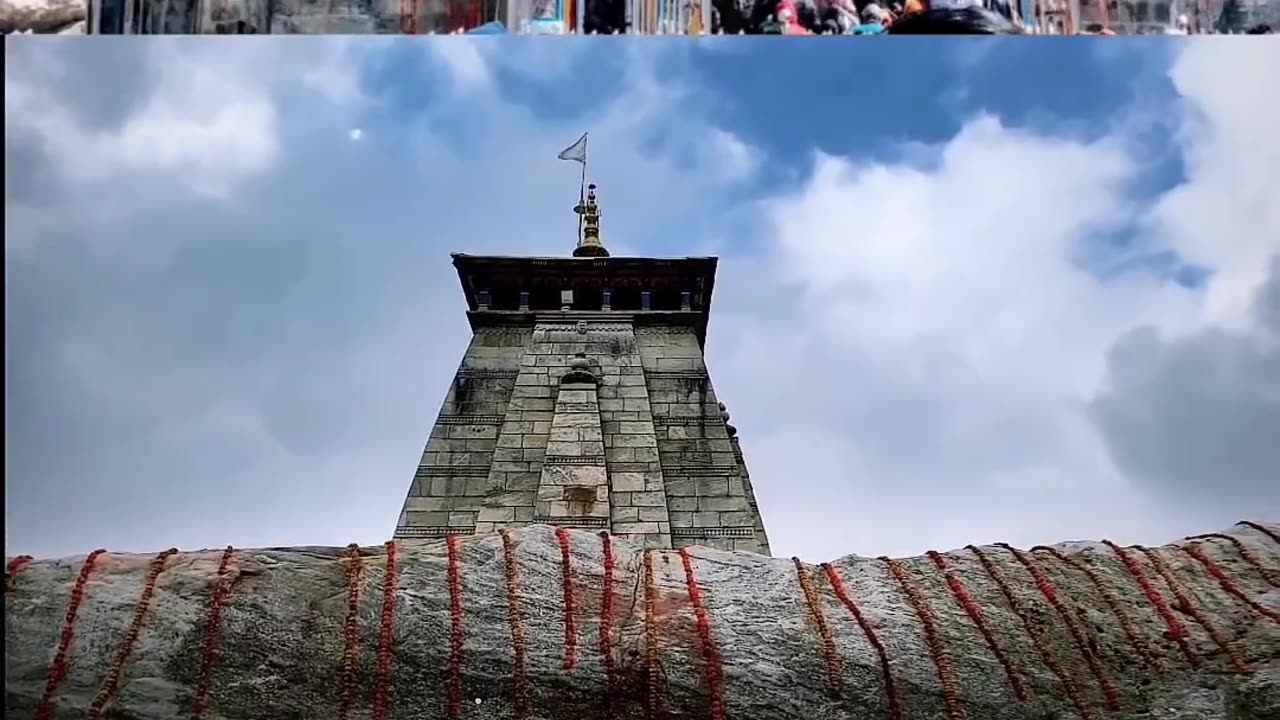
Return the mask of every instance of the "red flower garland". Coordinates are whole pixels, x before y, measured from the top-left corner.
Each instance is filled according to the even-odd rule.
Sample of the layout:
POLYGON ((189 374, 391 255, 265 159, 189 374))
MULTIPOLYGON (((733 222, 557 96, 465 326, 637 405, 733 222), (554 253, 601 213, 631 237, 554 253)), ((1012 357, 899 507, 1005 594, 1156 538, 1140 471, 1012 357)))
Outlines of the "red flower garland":
POLYGON ((204 638, 201 654, 201 670, 193 705, 192 720, 202 720, 210 705, 210 696, 214 672, 219 659, 222 637, 222 618, 232 584, 232 579, 229 573, 234 551, 233 546, 228 546, 222 554, 217 571, 217 578, 211 594, 204 632, 204 638))
POLYGON ((463 704, 464 624, 463 589, 461 575, 460 537, 456 535, 449 535, 446 540, 448 564, 447 576, 450 594, 450 648, 447 699, 448 716, 450 720, 461 720, 463 704))
POLYGON ((53 697, 68 673, 68 655, 75 636, 75 625, 80 609, 85 597, 87 583, 100 557, 106 553, 106 549, 97 549, 87 556, 73 587, 59 642, 42 695, 37 706, 36 720, 51 720, 54 710, 53 697))
POLYGON ((153 597, 158 579, 169 557, 177 553, 178 549, 169 549, 158 554, 151 562, 141 595, 124 639, 118 648, 104 680, 88 709, 86 715, 87 720, 97 720, 120 686, 126 665, 139 636, 153 597))
POLYGON ((1195 543, 1188 546, 1178 545, 1178 548, 1201 564, 1217 582, 1224 591, 1241 601, 1257 613, 1280 624, 1280 614, 1262 606, 1247 596, 1237 587, 1220 567, 1204 554, 1204 553, 1195 543))
POLYGON ((829 689, 834 697, 839 697, 843 690, 843 672, 842 663, 833 636, 822 609, 820 597, 809 573, 797 556, 791 559, 795 566, 798 580, 812 619, 821 641, 829 689))
POLYGON ((1181 608, 1205 629, 1210 638, 1228 657, 1239 672, 1243 674, 1254 672, 1239 654, 1235 647, 1231 645, 1201 611, 1194 601, 1192 595, 1176 576, 1158 553, 1144 546, 1134 546, 1147 556, 1173 592, 1181 608))
POLYGON ((943 556, 936 551, 930 550, 926 554, 938 570, 942 572, 945 580, 954 597, 978 629, 992 653, 1004 670, 1017 700, 1022 704, 1028 701, 1028 692, 1022 677, 1014 668, 1003 649, 987 624, 981 610, 961 580, 949 571, 943 556))
POLYGON ((1232 544, 1246 563, 1256 570, 1265 582, 1275 587, 1280 587, 1280 570, 1270 569, 1264 566, 1260 560, 1236 537, 1220 533, 1211 533, 1188 537, 1187 540, 1214 539, 1226 540, 1232 544))
POLYGON ((524 621, 522 603, 519 591, 519 582, 516 545, 510 533, 505 530, 500 532, 503 544, 505 585, 508 607, 508 623, 513 645, 513 708, 515 720, 527 720, 530 713, 528 682, 526 667, 527 643, 527 629, 524 621))
POLYGON ((1178 618, 1174 616, 1166 602, 1150 581, 1141 567, 1128 552, 1111 541, 1105 539, 1101 541, 1116 554, 1128 572, 1138 583, 1152 605, 1167 627, 1167 636, 1175 641, 1181 651, 1193 668, 1199 668, 1200 658, 1194 654, 1187 641, 1187 630, 1178 618))
POLYGON ((1121 701, 1119 691, 1110 680, 1104 668, 1098 658, 1092 651, 1077 620, 1059 597, 1056 588, 1034 561, 1032 557, 1006 543, 996 543, 996 545, 1009 551, 1015 558, 1031 575, 1038 589, 1062 620, 1068 630, 1074 644, 1086 663, 1104 695, 1108 709, 1115 711, 1121 710, 1121 701))
POLYGON ((701 590, 697 582, 692 558, 687 549, 680 549, 680 555, 684 570, 689 598, 695 615, 704 665, 703 670, 710 697, 710 720, 726 720, 725 692, 722 657, 711 633, 710 616, 703 601, 701 590))
POLYGON ((603 565, 603 580, 599 632, 599 642, 606 673, 606 709, 611 713, 614 700, 617 696, 618 690, 617 663, 613 647, 614 586, 615 581, 616 563, 611 538, 607 531, 600 533, 602 543, 603 565))
POLYGON ((353 543, 348 546, 349 558, 346 570, 347 592, 347 610, 344 626, 344 647, 339 675, 340 720, 348 720, 354 703, 358 685, 359 641, 359 618, 361 587, 363 579, 363 560, 358 544, 353 543))
POLYGON ((661 704, 661 682, 660 675, 658 626, 656 614, 657 593, 651 549, 644 549, 643 554, 645 633, 645 657, 644 662, 646 682, 646 705, 645 714, 646 720, 655 720, 661 704))
POLYGON ((886 557, 879 558, 886 563, 889 570, 901 587, 909 604, 922 624, 927 647, 938 674, 943 693, 948 719, 953 720, 964 720, 968 717, 959 683, 945 643, 937 627, 935 618, 923 595, 900 562, 886 557))
POLYGON ((820 567, 823 569, 837 597, 853 616, 877 654, 885 687, 890 716, 890 720, 902 720, 904 716, 904 706, 898 693, 885 648, 874 629, 862 613, 860 608, 848 593, 843 580, 833 566, 824 562, 820 567))
POLYGON ((573 670, 577 663, 577 651, 578 631, 576 621, 576 599, 571 560, 571 539, 567 530, 562 527, 557 527, 556 534, 561 553, 561 568, 563 595, 563 619, 565 654, 562 668, 567 671, 573 670))
POLYGON ((1089 579, 1112 613, 1117 619, 1130 645, 1148 668, 1158 671, 1163 669, 1159 660, 1145 640, 1136 630, 1114 593, 1088 565, 1049 546, 1034 546, 1032 552, 1045 552, 1082 573, 1089 579))
POLYGON ((1058 680, 1067 696, 1081 717, 1090 720, 1096 717, 1092 711, 1084 702, 1075 683, 1066 672, 1042 637, 1026 610, 1013 592, 1003 575, 983 550, 973 544, 965 547, 973 553, 983 567, 986 573, 996 585, 1014 613, 1019 619, 1032 644, 1045 664, 1058 680))
POLYGON ((29 555, 20 555, 13 558, 7 563, 6 570, 6 593, 11 592, 14 588, 17 574, 28 567, 33 561, 33 557, 29 555))
POLYGON ((386 552, 385 569, 383 585, 383 602, 381 614, 377 663, 377 673, 372 714, 372 720, 387 720, 390 716, 390 696, 393 677, 393 661, 395 618, 398 596, 398 544, 393 540, 385 543, 386 552))

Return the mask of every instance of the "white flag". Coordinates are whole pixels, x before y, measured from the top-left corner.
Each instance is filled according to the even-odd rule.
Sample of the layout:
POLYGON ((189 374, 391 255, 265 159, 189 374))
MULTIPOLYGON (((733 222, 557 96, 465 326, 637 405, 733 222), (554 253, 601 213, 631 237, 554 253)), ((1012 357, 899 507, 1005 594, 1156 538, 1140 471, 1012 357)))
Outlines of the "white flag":
POLYGON ((586 146, 587 140, 587 135, 585 132, 580 139, 564 150, 559 153, 558 158, 562 160, 568 160, 580 162, 585 165, 587 156, 587 150, 586 146))

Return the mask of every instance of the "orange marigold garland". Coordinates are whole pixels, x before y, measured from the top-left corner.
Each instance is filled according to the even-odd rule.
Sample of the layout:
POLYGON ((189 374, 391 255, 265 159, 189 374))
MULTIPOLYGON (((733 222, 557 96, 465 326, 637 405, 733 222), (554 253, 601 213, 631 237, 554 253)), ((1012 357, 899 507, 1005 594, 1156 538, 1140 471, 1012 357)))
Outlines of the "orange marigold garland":
POLYGON ((849 594, 841 577, 833 566, 824 562, 820 567, 823 569, 837 597, 848 610, 860 627, 877 654, 885 687, 890 719, 899 720, 904 719, 904 706, 898 693, 885 647, 859 607, 849 594))
POLYGON ((1104 668, 1098 658, 1091 649, 1082 629, 1077 620, 1058 595, 1056 588, 1045 573, 1035 563, 1033 558, 1020 550, 1006 543, 996 543, 997 546, 1008 550, 1015 558, 1031 575, 1039 591, 1063 621, 1074 644, 1086 663, 1103 693, 1108 709, 1115 711, 1120 710, 1121 704, 1119 691, 1110 680, 1104 668))
POLYGON ((398 544, 393 540, 385 543, 386 553, 383 587, 383 601, 380 622, 379 643, 377 659, 377 677, 375 687, 372 720, 387 720, 390 716, 390 698, 392 689, 395 616, 398 599, 398 582, 399 578, 398 557, 398 544))
POLYGON ((448 564, 447 576, 450 595, 450 646, 447 703, 448 719, 453 720, 461 720, 463 704, 464 621, 463 592, 461 573, 460 536, 450 535, 446 540, 448 564))
POLYGON ((950 572, 943 556, 936 551, 930 550, 926 554, 938 570, 942 572, 945 580, 955 599, 976 626, 993 655, 1005 671, 1016 699, 1022 704, 1028 700, 1028 691, 1021 675, 1016 671, 997 639, 988 626, 982 611, 970 594, 967 588, 959 578, 950 572))
POLYGON ((106 553, 106 549, 97 549, 87 556, 73 587, 57 649, 43 692, 37 707, 36 720, 51 720, 54 709, 53 698, 68 672, 68 657, 75 635, 75 626, 79 612, 85 597, 87 583, 100 557, 106 553))
POLYGON ((87 720, 97 720, 118 689, 124 676, 125 668, 140 634, 153 597, 158 579, 168 559, 179 551, 175 549, 170 549, 160 553, 151 561, 142 591, 126 634, 115 655, 104 680, 88 709, 86 715, 87 720))
POLYGON ((1032 548, 1033 552, 1044 552, 1085 575, 1090 581, 1119 623, 1123 632, 1131 647, 1148 668, 1158 671, 1163 669, 1158 658, 1144 638, 1139 634, 1111 588, 1106 585, 1093 569, 1083 562, 1050 546, 1037 546, 1032 548))
POLYGON ((20 555, 13 558, 7 563, 6 570, 6 593, 11 592, 14 588, 17 574, 28 567, 33 561, 33 557, 29 555, 20 555))
POLYGON ((1169 586, 1178 602, 1180 608, 1186 612, 1205 629, 1211 640, 1226 654, 1238 671, 1244 674, 1252 673, 1252 670, 1240 655, 1236 648, 1229 643, 1198 607, 1191 593, 1180 581, 1158 553, 1146 547, 1134 546, 1146 555, 1169 586))
POLYGON ((1244 561, 1248 564, 1262 577, 1263 581, 1275 587, 1280 587, 1280 570, 1266 568, 1262 563, 1243 542, 1233 536, 1220 533, 1211 533, 1188 537, 1187 540, 1203 540, 1216 539, 1225 540, 1232 544, 1244 561))
POLYGON ((1181 651, 1193 668, 1199 668, 1200 658, 1195 655, 1187 641, 1187 629, 1172 612, 1159 592, 1151 583, 1145 572, 1127 551, 1109 540, 1101 541, 1116 554, 1128 572, 1138 583, 1151 604, 1166 626, 1166 636, 1175 641, 1181 651))
POLYGON ((1030 640, 1045 664, 1061 684, 1065 693, 1081 717, 1090 720, 1096 717, 1093 712, 1084 702, 1077 687, 1042 637, 1023 604, 1019 601, 1001 572, 982 549, 972 544, 965 548, 973 553, 1006 600, 1011 609, 1018 618, 1030 640))
POLYGON ((359 639, 359 612, 361 589, 363 582, 363 559, 358 544, 353 543, 348 546, 349 558, 346 570, 347 592, 347 610, 344 626, 344 647, 340 670, 340 719, 345 720, 350 716, 358 686, 359 639))
POLYGON ((617 661, 614 651, 613 641, 614 587, 615 582, 616 562, 610 535, 607 531, 600 533, 602 543, 603 565, 604 573, 603 577, 599 632, 599 643, 606 674, 606 709, 610 711, 618 692, 617 661))
POLYGON ((207 614, 201 653, 201 670, 193 704, 192 720, 203 720, 209 707, 214 672, 220 656, 222 637, 222 618, 232 584, 232 578, 230 574, 230 564, 234 555, 234 547, 228 546, 222 554, 217 571, 217 577, 210 598, 207 614))
POLYGON ((524 620, 522 602, 519 592, 519 581, 516 544, 509 532, 502 530, 501 537, 503 542, 505 587, 508 606, 508 622, 513 648, 513 713, 515 720, 527 720, 530 711, 528 683, 526 667, 527 645, 527 630, 524 620))
POLYGON ((694 611, 701 648, 704 676, 710 696, 710 720, 726 720, 725 691, 722 658, 711 632, 709 613, 704 604, 701 591, 696 578, 692 557, 686 549, 680 549, 680 555, 683 565, 690 602, 694 611))
POLYGON ((657 616, 657 591, 653 565, 653 551, 646 548, 643 552, 644 591, 645 650, 644 664, 646 683, 646 701, 645 716, 647 720, 656 719, 661 703, 661 684, 659 660, 659 645, 657 616))
POLYGON ((1177 545, 1179 549, 1203 566, 1225 592, 1239 600, 1255 612, 1280 624, 1280 614, 1257 603, 1242 592, 1218 565, 1211 560, 1195 543, 1188 545, 1177 545))
POLYGON ((1258 523, 1246 520, 1238 523, 1238 525, 1245 526, 1253 529, 1264 534, 1276 543, 1280 544, 1280 535, 1265 526, 1258 523))
POLYGON ((556 533, 561 553, 561 568, 563 595, 563 619, 565 654, 562 668, 567 671, 576 668, 578 656, 577 650, 578 634, 576 619, 576 595, 571 560, 571 539, 567 530, 562 527, 558 527, 556 533))
POLYGON ((881 557, 902 589, 909 603, 922 625, 927 646, 941 683, 948 719, 953 720, 965 720, 967 716, 959 683, 946 646, 939 630, 933 613, 923 595, 901 563, 886 557, 881 557))
POLYGON ((841 659, 821 605, 821 599, 808 571, 798 557, 792 557, 796 570, 798 581, 822 645, 823 658, 828 680, 828 686, 833 696, 839 697, 843 689, 843 671, 841 659))

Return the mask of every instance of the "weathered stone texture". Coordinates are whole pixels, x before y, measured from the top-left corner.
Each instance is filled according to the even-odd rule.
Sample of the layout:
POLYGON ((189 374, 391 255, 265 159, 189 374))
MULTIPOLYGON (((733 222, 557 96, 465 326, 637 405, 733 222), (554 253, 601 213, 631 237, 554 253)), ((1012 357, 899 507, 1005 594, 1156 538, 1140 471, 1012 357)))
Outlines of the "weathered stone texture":
POLYGON ((1267 720, 1280 714, 1280 525, 1241 525, 1224 535, 1127 553, 1150 586, 1146 591, 1113 547, 1098 543, 1073 543, 1024 553, 1046 582, 1042 587, 1008 547, 982 547, 939 555, 949 579, 929 557, 890 561, 848 556, 825 567, 703 548, 643 551, 615 540, 607 545, 597 534, 570 530, 568 573, 553 529, 545 526, 468 538, 400 545, 390 594, 386 592, 387 549, 362 548, 358 573, 347 548, 237 550, 219 581, 219 552, 178 553, 159 564, 150 605, 137 613, 153 557, 107 554, 98 558, 80 591, 79 613, 67 614, 85 558, 43 561, 10 560, 6 594, 6 717, 35 718, 43 698, 50 719, 96 716, 157 720, 191 717, 205 677, 211 720, 291 720, 296 718, 465 719, 696 718, 771 720, 798 718, 1195 720, 1267 720), (1001 651, 998 655, 961 602, 958 584, 1001 651), (65 636, 65 678, 57 683, 52 661, 65 636), (380 682, 389 691, 384 713, 375 702, 380 682), (1158 668, 1147 667, 1136 640, 1148 648, 1158 668), (1019 700, 1010 676, 1020 677, 1028 692, 1019 700), (1217 579, 1192 553, 1200 552, 1221 575, 1217 579), (646 593, 645 564, 652 566, 652 592, 646 593), (607 592, 603 583, 607 563, 615 581, 607 592), (1114 688, 1115 706, 1107 708, 1105 686, 1114 688), (999 576, 1016 601, 1012 605, 994 578, 999 576), (139 616, 135 644, 127 630, 139 616), (120 683, 107 682, 117 667, 120 683))

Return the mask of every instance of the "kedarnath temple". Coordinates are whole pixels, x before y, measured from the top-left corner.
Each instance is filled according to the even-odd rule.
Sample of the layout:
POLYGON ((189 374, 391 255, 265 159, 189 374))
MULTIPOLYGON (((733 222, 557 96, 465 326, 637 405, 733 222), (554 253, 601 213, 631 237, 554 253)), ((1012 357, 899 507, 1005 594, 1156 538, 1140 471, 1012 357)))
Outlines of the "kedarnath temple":
POLYGON ((416 471, 395 534, 396 538, 434 538, 540 524, 610 533, 643 546, 677 549, 693 545, 768 554, 769 546, 735 428, 714 391, 703 356, 716 272, 716 258, 667 259, 611 257, 601 237, 600 209, 593 184, 582 208, 582 234, 571 257, 518 258, 454 255, 473 334, 416 471))

